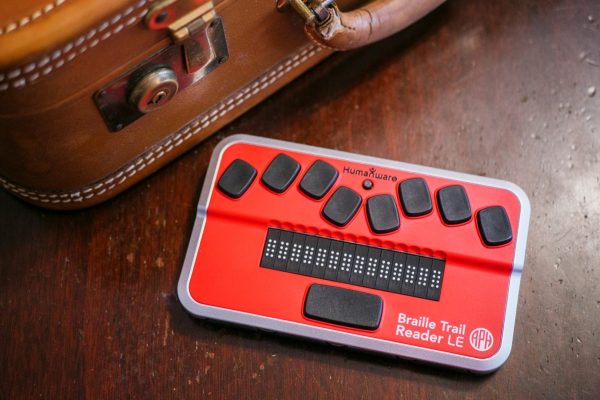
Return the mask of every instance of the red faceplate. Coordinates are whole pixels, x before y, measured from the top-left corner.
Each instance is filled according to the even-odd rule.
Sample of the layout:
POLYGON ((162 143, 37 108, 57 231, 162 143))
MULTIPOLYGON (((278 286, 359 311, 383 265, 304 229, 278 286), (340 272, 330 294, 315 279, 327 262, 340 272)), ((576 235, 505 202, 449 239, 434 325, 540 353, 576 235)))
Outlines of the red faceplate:
POLYGON ((189 282, 189 294, 196 301, 203 304, 310 325, 477 358, 489 358, 497 352, 501 344, 509 283, 519 228, 520 203, 518 198, 509 190, 338 159, 244 143, 234 143, 223 150, 210 195, 205 222, 189 282), (268 226, 445 259, 446 263, 440 300, 434 301, 259 267, 268 226), (383 313, 380 327, 374 331, 349 328, 312 320, 303 316, 303 303, 307 290, 313 282, 376 294, 383 299, 383 313), (480 208, 501 204, 509 216, 514 240, 498 247, 487 247, 480 237, 475 216, 480 208), (436 202, 436 192, 442 187, 459 183, 466 189, 474 218, 460 225, 448 226, 442 221, 436 202), (370 229, 365 209, 366 199, 377 194, 393 194, 400 214, 401 225, 399 230, 386 234, 374 234, 370 229), (341 228, 330 223, 321 216, 321 211, 330 195, 341 185, 348 186, 360 194, 364 200, 360 210, 346 226, 341 228), (433 211, 427 215, 414 218, 404 216, 398 197, 398 186, 403 180, 414 177, 425 178, 431 192, 433 211), (314 200, 300 191, 298 185, 304 173, 318 157, 338 169, 339 176, 333 187, 322 200, 314 200), (220 192, 216 185, 218 179, 231 162, 239 157, 256 168, 258 175, 246 193, 239 199, 233 199, 220 192), (274 157, 282 152, 300 162, 301 170, 292 185, 282 194, 273 193, 260 182, 260 177, 274 157), (378 174, 386 174, 397 179, 384 180, 371 178, 375 184, 370 191, 362 187, 365 176, 343 172, 348 167, 358 171, 375 167, 378 174), (408 336, 408 331, 429 335, 423 340, 408 336))

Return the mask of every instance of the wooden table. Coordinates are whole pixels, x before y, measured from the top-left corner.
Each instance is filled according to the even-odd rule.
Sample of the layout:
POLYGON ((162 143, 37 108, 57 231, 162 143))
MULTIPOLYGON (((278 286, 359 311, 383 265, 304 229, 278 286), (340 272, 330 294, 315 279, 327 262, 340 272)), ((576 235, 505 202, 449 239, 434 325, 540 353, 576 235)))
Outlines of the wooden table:
POLYGON ((1 191, 0 201, 0 399, 41 398, 299 398, 303 399, 490 398, 600 398, 600 121, 600 93, 592 94, 594 85, 600 91, 600 4, 597 0, 451 1, 415 27, 372 47, 332 57, 162 171, 113 200, 91 209, 77 212, 51 212, 29 206, 1 191), (237 131, 505 179, 519 184, 529 194, 533 210, 512 353, 506 364, 495 374, 481 376, 193 319, 178 304, 176 286, 210 153, 220 139, 237 131))

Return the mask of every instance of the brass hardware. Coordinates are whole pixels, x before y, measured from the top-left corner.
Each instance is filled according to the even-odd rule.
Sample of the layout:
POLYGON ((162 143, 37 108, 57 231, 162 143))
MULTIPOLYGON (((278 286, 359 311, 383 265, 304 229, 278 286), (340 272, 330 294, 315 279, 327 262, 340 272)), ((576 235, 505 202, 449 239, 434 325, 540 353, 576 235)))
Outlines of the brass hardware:
MULTIPOLYGON (((158 2, 153 5, 145 16, 144 20, 148 28, 153 29, 163 29, 167 28, 174 42, 183 46, 188 73, 194 73, 204 66, 209 62, 210 53, 213 53, 212 49, 206 50, 206 46, 197 42, 193 37, 198 32, 205 28, 205 24, 213 24, 221 22, 216 19, 216 13, 214 10, 214 5, 212 1, 207 1, 199 7, 192 5, 196 7, 191 10, 187 10, 191 6, 184 1, 175 2, 177 0, 164 0, 158 2)), ((220 63, 224 62, 223 58, 220 63)))
POLYGON ((214 6, 213 1, 191 0, 161 0, 153 3, 144 17, 144 23, 148 29, 157 30, 167 29, 175 31, 195 19, 200 18, 203 14, 207 14, 207 20, 212 19, 215 15, 213 10, 214 6), (198 3, 203 3, 199 7, 198 3))
MULTIPOLYGON (((183 47, 186 66, 188 73, 194 73, 204 67, 214 59, 215 51, 211 42, 206 40, 206 35, 194 38, 196 34, 206 29, 213 30, 220 28, 221 20, 215 17, 216 13, 212 9, 207 13, 203 13, 198 17, 190 20, 186 17, 173 23, 169 28, 172 37, 175 43, 180 43, 183 47)), ((218 63, 221 64, 227 59, 228 54, 220 56, 218 63)))
POLYGON ((169 68, 161 67, 143 76, 140 80, 136 82, 128 96, 128 103, 143 113, 147 113, 155 110, 163 106, 169 102, 173 96, 177 93, 179 85, 177 81, 177 76, 174 71, 169 68))
POLYGON ((293 9, 304 19, 307 24, 311 24, 316 18, 311 8, 309 8, 303 0, 288 0, 293 9))
POLYGON ((133 69, 111 82, 95 93, 93 98, 105 121, 111 131, 118 131, 147 113, 168 103, 176 93, 197 82, 220 65, 227 61, 229 54, 222 21, 214 10, 212 1, 204 2, 201 6, 197 6, 198 0, 164 0, 156 3, 148 12, 144 21, 149 29, 168 29, 170 35, 173 40, 173 44, 151 56, 133 69))
POLYGON ((200 26, 208 22, 214 18, 216 14, 213 8, 212 2, 208 2, 203 5, 188 13, 180 18, 169 24, 168 28, 173 38, 179 42, 190 37, 191 33, 194 29, 194 27, 200 26))
MULTIPOLYGON (((315 24, 321 25, 327 22, 330 16, 330 9, 336 6, 334 0, 287 0, 287 3, 304 19, 306 24, 310 25, 315 24)), ((284 4, 278 1, 277 6, 278 9, 283 9, 284 4)))

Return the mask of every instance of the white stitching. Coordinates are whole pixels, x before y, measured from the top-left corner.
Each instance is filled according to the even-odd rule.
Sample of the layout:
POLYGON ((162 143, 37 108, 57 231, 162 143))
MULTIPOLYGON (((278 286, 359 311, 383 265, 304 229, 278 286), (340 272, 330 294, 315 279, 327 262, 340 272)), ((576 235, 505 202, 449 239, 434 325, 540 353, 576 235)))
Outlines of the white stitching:
MULTIPOLYGON (((30 76, 26 76, 26 82, 32 83, 41 76, 46 75, 74 59, 78 54, 82 54, 90 48, 95 46, 101 41, 105 40, 129 26, 140 20, 145 14, 147 10, 145 9, 141 12, 132 16, 126 21, 120 23, 111 30, 109 30, 100 35, 103 30, 123 20, 124 17, 141 8, 153 0, 140 0, 135 6, 131 6, 121 13, 116 15, 101 23, 98 27, 94 28, 58 49, 42 57, 39 61, 29 64, 25 67, 21 68, 17 68, 7 73, 6 76, 9 85, 0 85, 0 91, 4 91, 11 87, 15 88, 24 86, 26 85, 15 85, 17 78, 22 75, 31 74, 30 76), (45 67, 43 72, 39 75, 39 69, 45 67), (45 65, 51 63, 46 68, 45 65)), ((0 83, 4 79, 4 75, 0 75, 0 83)))
POLYGON ((55 9, 66 2, 66 0, 56 0, 51 3, 47 4, 43 7, 35 11, 29 16, 24 17, 20 19, 18 23, 12 22, 8 23, 4 28, 0 28, 0 36, 17 30, 25 26, 42 15, 46 14, 55 9))
MULTIPOLYGON (((73 202, 80 202, 102 194, 109 190, 120 185, 128 179, 177 147, 243 103, 254 95, 258 87, 266 87, 277 81, 289 71, 301 64, 321 51, 320 47, 311 45, 306 47, 294 56, 266 72, 263 76, 246 86, 238 93, 226 99, 198 117, 178 132, 172 135, 165 141, 137 159, 94 185, 78 189, 76 191, 59 194, 60 201, 52 200, 53 203, 59 203, 67 204, 73 202), (105 188, 110 184, 111 188, 105 188), (263 85, 266 81, 269 84, 263 85)), ((12 183, 1 177, 0 182, 5 189, 27 199, 46 203, 57 197, 56 193, 28 190, 12 183)))

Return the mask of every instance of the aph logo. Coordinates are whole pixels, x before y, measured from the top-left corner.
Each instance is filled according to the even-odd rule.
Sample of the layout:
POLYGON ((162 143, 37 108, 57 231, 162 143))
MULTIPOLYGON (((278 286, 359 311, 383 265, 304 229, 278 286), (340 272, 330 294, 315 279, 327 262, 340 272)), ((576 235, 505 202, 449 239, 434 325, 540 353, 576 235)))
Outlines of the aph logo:
POLYGON ((362 176, 367 178, 371 178, 395 182, 398 178, 395 176, 382 173, 378 172, 376 168, 372 167, 368 169, 363 169, 353 168, 348 166, 344 166, 343 173, 347 173, 349 174, 362 176))
POLYGON ((477 328, 472 331, 469 338, 470 343, 473 348, 478 351, 484 352, 490 349, 494 343, 494 339, 492 333, 488 330, 484 328, 477 328))

